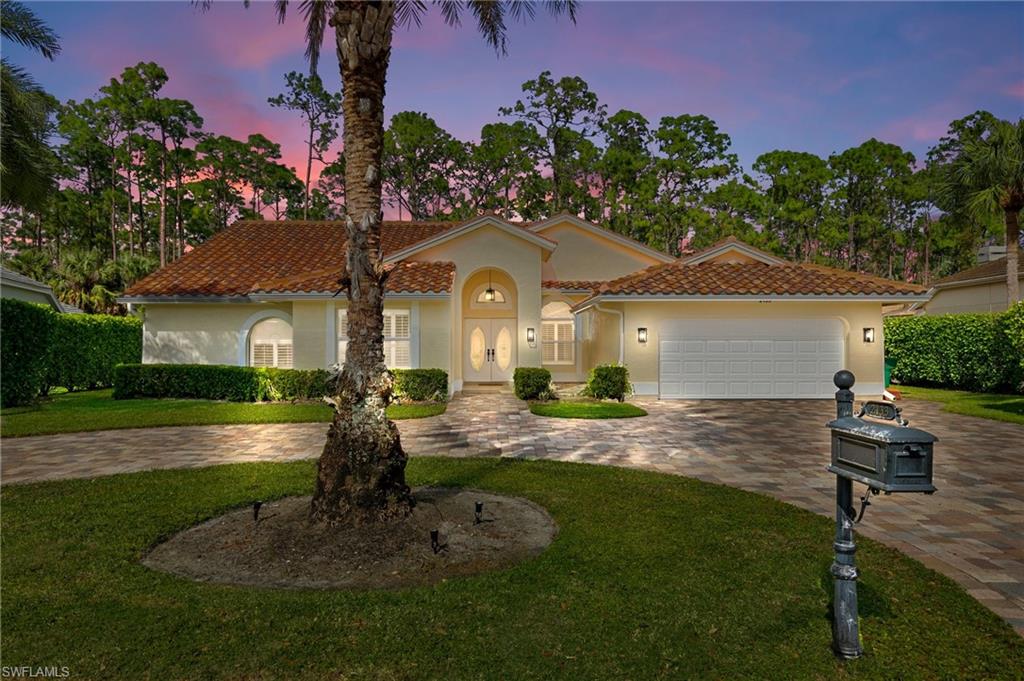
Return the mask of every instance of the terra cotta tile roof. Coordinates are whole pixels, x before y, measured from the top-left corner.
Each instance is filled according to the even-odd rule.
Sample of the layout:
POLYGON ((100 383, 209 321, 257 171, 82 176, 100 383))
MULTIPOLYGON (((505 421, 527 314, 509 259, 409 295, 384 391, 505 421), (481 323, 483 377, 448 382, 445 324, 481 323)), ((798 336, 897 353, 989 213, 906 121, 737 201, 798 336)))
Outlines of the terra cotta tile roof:
MULTIPOLYGON (((455 263, 442 261, 424 262, 413 262, 405 261, 388 266, 389 274, 385 287, 387 293, 451 293, 455 272, 455 263)), ((250 293, 264 294, 271 293, 336 293, 340 288, 339 280, 340 270, 336 267, 291 277, 281 278, 259 282, 253 286, 250 293)))
MULTIPOLYGON (((346 233, 342 222, 322 221, 238 221, 183 257, 139 281, 124 293, 128 297, 163 296, 244 296, 256 290, 286 286, 292 292, 335 290, 345 262, 346 233), (326 289, 305 287, 317 287, 326 285, 326 289)), ((382 249, 385 255, 432 237, 461 224, 457 222, 386 222, 382 226, 382 249)), ((388 288, 424 285, 431 291, 437 290, 448 271, 445 267, 412 267, 398 270, 388 288)), ((399 290, 419 291, 415 287, 399 290)))
POLYGON ((866 295, 919 295, 926 292, 925 287, 817 265, 792 263, 779 264, 755 263, 726 263, 706 262, 690 265, 678 261, 671 263, 658 265, 604 284, 598 291, 598 295, 866 295))
POLYGON ((542 289, 549 289, 574 290, 582 290, 597 291, 600 287, 608 282, 605 280, 547 280, 542 282, 542 289))
MULTIPOLYGON (((1007 269, 1007 263, 1004 257, 959 272, 935 281, 933 285, 937 287, 993 277, 1001 277, 1005 280, 1007 269)), ((1024 258, 1020 258, 1023 254, 1018 251, 1018 273, 1024 276, 1024 258)))

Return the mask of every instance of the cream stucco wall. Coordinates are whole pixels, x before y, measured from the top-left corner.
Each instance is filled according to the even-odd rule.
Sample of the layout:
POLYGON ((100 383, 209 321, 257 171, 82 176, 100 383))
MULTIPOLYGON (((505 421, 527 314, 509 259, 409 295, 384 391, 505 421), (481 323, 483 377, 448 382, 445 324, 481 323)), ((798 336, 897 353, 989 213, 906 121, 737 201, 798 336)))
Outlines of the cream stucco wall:
MULTIPOLYGON (((981 312, 997 312, 1006 310, 1008 306, 1007 289, 1005 282, 981 284, 940 289, 933 296, 923 307, 927 314, 939 314, 981 312)), ((1020 288, 1024 290, 1024 277, 1020 277, 1020 288)))
POLYGON ((503 271, 515 282, 517 297, 515 315, 517 322, 515 366, 541 366, 540 343, 531 348, 526 341, 526 327, 540 328, 541 287, 541 264, 545 253, 539 246, 492 226, 483 226, 460 237, 415 254, 408 259, 419 261, 451 261, 456 265, 456 270, 449 325, 450 349, 450 378, 454 389, 461 385, 463 370, 462 318, 473 315, 463 309, 462 293, 468 279, 480 271, 490 268, 503 271))
MULTIPOLYGON (((189 363, 238 365, 240 358, 240 348, 247 348, 248 336, 244 332, 257 318, 271 311, 282 314, 292 327, 294 367, 302 369, 325 368, 337 361, 337 310, 346 308, 345 303, 332 299, 273 303, 149 304, 141 308, 144 324, 143 357, 144 363, 189 363)), ((448 299, 419 300, 407 298, 390 298, 385 301, 385 309, 404 309, 412 312, 414 358, 419 357, 418 367, 449 369, 450 303, 448 299)))
POLYGON ((544 265, 542 274, 543 280, 611 280, 659 263, 659 260, 611 240, 592 233, 569 222, 555 224, 541 231, 540 235, 558 241, 558 247, 544 265))
POLYGON ((231 303, 187 304, 146 304, 141 312, 144 324, 143 347, 143 363, 189 363, 238 365, 240 332, 248 321, 256 315, 269 311, 277 311, 291 318, 291 304, 235 304, 231 303))
MULTIPOLYGON (((745 319, 756 325, 758 319, 799 319, 830 318, 842 321, 846 330, 846 349, 845 366, 856 375, 857 382, 865 396, 880 394, 882 390, 884 343, 880 302, 793 301, 772 301, 767 303, 734 301, 638 301, 621 304, 625 317, 625 364, 629 367, 631 379, 635 384, 645 384, 646 391, 638 388, 638 392, 651 392, 651 386, 656 388, 658 380, 658 351, 661 328, 666 321, 674 319, 688 319, 699 325, 701 319, 745 319), (866 327, 875 328, 876 343, 864 343, 862 330, 866 327), (648 328, 648 344, 637 343, 636 331, 640 326, 648 328)), ((611 308, 611 303, 601 306, 611 308)))

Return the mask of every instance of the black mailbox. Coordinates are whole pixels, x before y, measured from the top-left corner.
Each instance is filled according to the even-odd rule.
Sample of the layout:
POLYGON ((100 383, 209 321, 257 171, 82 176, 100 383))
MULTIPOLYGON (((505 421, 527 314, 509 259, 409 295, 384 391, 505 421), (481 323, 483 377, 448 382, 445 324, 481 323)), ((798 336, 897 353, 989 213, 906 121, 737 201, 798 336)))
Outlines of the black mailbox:
POLYGON ((858 415, 837 418, 828 424, 832 432, 832 444, 830 472, 887 493, 896 492, 921 492, 931 495, 936 489, 932 483, 934 435, 918 429, 907 427, 907 422, 901 418, 900 410, 889 402, 866 402, 858 415))

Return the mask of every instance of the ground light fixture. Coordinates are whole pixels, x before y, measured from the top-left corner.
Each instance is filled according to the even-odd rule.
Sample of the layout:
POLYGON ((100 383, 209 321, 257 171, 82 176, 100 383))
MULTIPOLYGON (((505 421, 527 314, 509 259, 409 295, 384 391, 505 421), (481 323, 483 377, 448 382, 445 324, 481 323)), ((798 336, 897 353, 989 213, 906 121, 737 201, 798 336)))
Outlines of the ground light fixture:
POLYGON ((866 343, 875 343, 875 327, 863 327, 863 341, 866 343))
POLYGON ((646 344, 648 341, 648 331, 647 327, 639 327, 637 330, 637 342, 641 344, 646 344))
POLYGON ((439 535, 439 530, 437 529, 430 530, 430 534, 431 548, 436 555, 440 550, 439 535))
POLYGON ((474 519, 474 524, 479 524, 482 522, 483 502, 477 501, 479 502, 475 502, 474 519))

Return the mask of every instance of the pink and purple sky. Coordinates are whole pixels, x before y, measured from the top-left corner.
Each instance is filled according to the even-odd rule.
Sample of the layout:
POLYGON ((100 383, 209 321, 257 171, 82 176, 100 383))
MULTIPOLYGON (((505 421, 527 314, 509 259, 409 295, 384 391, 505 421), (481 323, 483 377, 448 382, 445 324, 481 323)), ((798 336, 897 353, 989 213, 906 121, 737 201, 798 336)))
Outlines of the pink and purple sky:
MULTIPOLYGON (((575 25, 539 12, 537 21, 511 26, 508 57, 498 58, 468 23, 460 29, 445 27, 433 9, 421 29, 397 29, 386 99, 388 115, 409 109, 423 111, 460 139, 477 139, 482 124, 498 120, 497 107, 515 103, 522 83, 548 68, 555 76, 581 75, 613 113, 622 107, 638 111, 654 123, 663 115, 708 114, 729 134, 746 170, 760 153, 778 148, 809 151, 824 156, 874 137, 903 146, 921 158, 952 120, 981 108, 1014 120, 1024 114, 1024 3, 692 3, 584 2, 575 25)), ((30 71, 52 93, 62 99, 89 97, 124 67, 142 61, 158 61, 171 75, 165 95, 190 99, 205 119, 207 130, 242 137, 257 131, 282 144, 286 163, 300 168, 304 152, 300 122, 288 112, 270 108, 265 99, 281 91, 285 71, 304 70, 301 16, 296 10, 284 25, 277 24, 270 2, 255 2, 247 11, 238 0, 218 0, 206 14, 186 2, 137 2, 29 3, 61 37, 64 51, 52 64, 16 46, 4 45, 7 56, 30 71)), ((319 69, 330 88, 341 87, 330 44, 319 69)))

